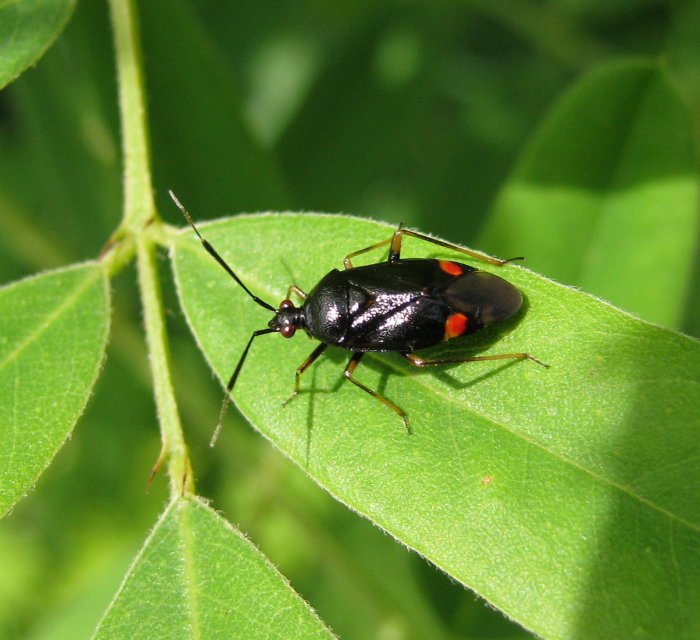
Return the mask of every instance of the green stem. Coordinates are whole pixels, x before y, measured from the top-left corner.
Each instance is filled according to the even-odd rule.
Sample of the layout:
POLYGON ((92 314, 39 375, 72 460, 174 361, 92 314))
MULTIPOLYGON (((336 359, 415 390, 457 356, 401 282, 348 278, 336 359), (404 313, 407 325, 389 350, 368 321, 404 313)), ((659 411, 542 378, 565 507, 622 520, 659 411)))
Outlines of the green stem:
POLYGON ((155 470, 166 456, 167 457, 171 496, 175 497, 194 490, 193 475, 178 413, 170 371, 169 347, 163 311, 162 297, 155 256, 155 246, 149 237, 141 237, 137 242, 137 260, 140 288, 142 299, 148 351, 162 441, 162 451, 155 470))
POLYGON ((124 163, 124 218, 122 224, 130 233, 139 234, 147 224, 157 218, 152 195, 149 143, 144 94, 143 70, 138 28, 137 16, 133 0, 110 0, 110 6, 115 45, 119 92, 122 144, 124 163))
POLYGON ((109 259, 110 271, 116 268, 136 249, 139 285, 142 301, 146 339, 162 442, 162 450, 154 470, 158 469, 163 460, 167 459, 171 496, 175 497, 194 490, 192 471, 183 435, 170 374, 168 338, 164 318, 162 297, 156 262, 153 238, 159 236, 160 226, 152 195, 148 137, 139 36, 134 0, 109 0, 114 36, 119 93, 124 164, 124 209, 122 223, 112 241, 116 247, 109 259))

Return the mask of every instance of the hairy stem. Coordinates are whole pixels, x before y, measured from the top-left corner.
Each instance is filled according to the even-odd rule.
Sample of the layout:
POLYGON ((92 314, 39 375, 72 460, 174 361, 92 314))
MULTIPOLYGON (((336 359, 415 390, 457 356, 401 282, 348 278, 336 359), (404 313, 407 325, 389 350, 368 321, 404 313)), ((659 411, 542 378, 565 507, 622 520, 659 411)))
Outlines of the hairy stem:
MULTIPOLYGON (((122 223, 113 241, 118 247, 135 247, 148 353, 162 442, 162 449, 154 471, 167 459, 171 495, 175 497, 194 490, 192 471, 183 434, 171 379, 168 336, 164 319, 162 298, 153 238, 158 235, 160 223, 155 208, 152 192, 148 137, 139 36, 134 0, 109 0, 114 36, 119 92, 122 143, 124 162, 124 207, 122 223)), ((125 248, 124 253, 128 255, 132 252, 125 248)))

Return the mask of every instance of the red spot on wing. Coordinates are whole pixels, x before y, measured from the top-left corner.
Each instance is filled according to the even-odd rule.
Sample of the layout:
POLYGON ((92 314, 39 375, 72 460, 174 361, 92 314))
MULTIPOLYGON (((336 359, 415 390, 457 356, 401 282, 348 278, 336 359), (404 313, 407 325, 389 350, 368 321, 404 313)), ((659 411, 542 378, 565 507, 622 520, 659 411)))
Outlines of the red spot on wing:
POLYGON ((467 316, 461 313, 454 313, 448 317, 445 323, 445 340, 463 335, 467 331, 468 320, 467 316))
POLYGON ((464 271, 462 267, 458 264, 454 262, 445 260, 439 261, 439 265, 442 270, 450 275, 457 276, 463 275, 464 271))

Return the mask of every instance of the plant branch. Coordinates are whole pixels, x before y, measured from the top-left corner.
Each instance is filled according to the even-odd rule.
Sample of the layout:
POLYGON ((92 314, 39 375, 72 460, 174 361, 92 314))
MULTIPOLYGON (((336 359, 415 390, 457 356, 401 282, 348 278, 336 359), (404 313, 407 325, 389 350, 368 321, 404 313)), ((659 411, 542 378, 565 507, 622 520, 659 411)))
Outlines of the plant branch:
POLYGON ((148 137, 139 36, 134 0, 109 0, 114 36, 119 92, 124 164, 124 210, 121 226, 111 241, 120 250, 115 253, 129 255, 135 246, 147 344, 162 443, 162 448, 154 473, 167 458, 171 497, 194 491, 193 476, 176 403, 170 372, 169 347, 153 238, 158 236, 160 223, 153 202, 148 142, 148 137))
POLYGON ((155 257, 155 247, 150 238, 142 237, 137 241, 137 260, 139 279, 139 287, 141 292, 148 351, 162 441, 162 450, 154 469, 154 473, 167 457, 171 497, 194 492, 193 475, 178 413, 170 371, 169 345, 163 311, 162 297, 155 257))
POLYGON ((114 37, 119 91, 122 145, 124 161, 124 215, 122 226, 135 235, 140 233, 146 225, 157 217, 152 195, 149 143, 144 94, 143 70, 136 12, 133 0, 109 0, 114 37))

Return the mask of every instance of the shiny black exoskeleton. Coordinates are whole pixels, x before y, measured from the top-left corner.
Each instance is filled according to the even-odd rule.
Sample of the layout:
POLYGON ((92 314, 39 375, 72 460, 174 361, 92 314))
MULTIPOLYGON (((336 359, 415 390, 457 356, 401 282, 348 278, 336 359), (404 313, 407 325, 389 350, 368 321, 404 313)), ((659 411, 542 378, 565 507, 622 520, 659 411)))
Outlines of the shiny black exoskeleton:
POLYGON ((299 393, 301 375, 329 345, 347 349, 353 353, 345 370, 345 377, 357 386, 381 401, 399 415, 410 433, 408 417, 402 409, 356 379, 353 374, 364 353, 395 351, 417 367, 432 365, 503 359, 529 359, 546 366, 527 353, 514 353, 451 359, 423 359, 413 352, 456 337, 469 334, 513 316, 522 306, 522 296, 516 287, 499 277, 458 262, 432 259, 402 259, 400 255, 402 238, 409 235, 499 266, 510 261, 495 259, 399 226, 392 237, 350 254, 344 260, 345 270, 330 270, 307 295, 297 285, 291 285, 286 296, 277 309, 253 294, 199 232, 185 209, 171 192, 172 197, 206 249, 229 274, 257 303, 275 314, 266 328, 255 331, 251 336, 228 383, 219 423, 252 342, 259 335, 276 332, 289 339, 299 328, 321 342, 296 371, 294 390, 287 403, 299 393), (354 268, 351 259, 361 254, 388 244, 390 248, 388 261, 354 268), (304 301, 297 307, 290 299, 293 292, 304 301))
POLYGON ((517 288, 499 277, 460 263, 426 259, 397 259, 393 262, 386 262, 340 271, 333 269, 311 290, 300 307, 285 305, 268 324, 270 328, 285 332, 291 327, 302 329, 321 342, 356 352, 381 351, 411 352, 434 345, 446 339, 473 332, 511 316, 518 311, 523 299, 517 288), (460 313, 465 320, 449 320, 460 313))

